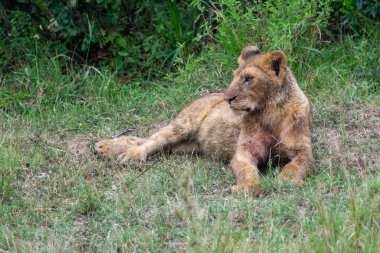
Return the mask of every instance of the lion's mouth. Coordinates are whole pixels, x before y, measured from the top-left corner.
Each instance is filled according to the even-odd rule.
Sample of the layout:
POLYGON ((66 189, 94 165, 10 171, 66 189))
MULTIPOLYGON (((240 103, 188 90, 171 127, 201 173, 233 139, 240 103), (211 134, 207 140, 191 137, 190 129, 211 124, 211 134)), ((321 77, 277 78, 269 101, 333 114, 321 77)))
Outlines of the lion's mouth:
POLYGON ((239 107, 235 105, 232 102, 230 105, 231 109, 235 110, 236 111, 240 111, 247 112, 251 113, 255 111, 260 110, 261 106, 258 105, 260 104, 254 103, 252 104, 248 107, 239 107))
POLYGON ((237 111, 243 111, 247 112, 251 111, 251 108, 241 107, 241 108, 233 106, 235 105, 230 104, 230 108, 237 111))

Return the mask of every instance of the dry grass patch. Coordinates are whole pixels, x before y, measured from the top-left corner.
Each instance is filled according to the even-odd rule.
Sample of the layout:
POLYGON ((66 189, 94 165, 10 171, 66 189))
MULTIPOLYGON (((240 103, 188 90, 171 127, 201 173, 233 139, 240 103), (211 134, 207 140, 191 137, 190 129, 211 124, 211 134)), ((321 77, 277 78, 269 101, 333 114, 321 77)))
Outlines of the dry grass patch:
POLYGON ((328 110, 331 114, 327 117, 315 117, 313 130, 314 146, 318 155, 317 159, 321 166, 330 169, 346 169, 361 175, 377 171, 380 167, 380 156, 376 155, 380 153, 380 108, 375 105, 348 104, 343 107, 338 107, 322 108, 323 111, 328 110))

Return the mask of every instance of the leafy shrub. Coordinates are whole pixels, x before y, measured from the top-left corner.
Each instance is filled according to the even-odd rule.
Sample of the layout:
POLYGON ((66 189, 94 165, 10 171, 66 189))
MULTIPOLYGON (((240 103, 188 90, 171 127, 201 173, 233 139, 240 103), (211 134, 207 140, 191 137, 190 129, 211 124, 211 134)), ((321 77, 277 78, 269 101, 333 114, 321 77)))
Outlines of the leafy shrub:
POLYGON ((18 60, 18 56, 20 55, 24 48, 34 49, 34 44, 35 38, 33 38, 37 32, 36 28, 33 23, 32 17, 28 13, 21 11, 17 10, 12 12, 9 16, 8 22, 8 26, 0 23, 0 70, 4 70, 10 65, 14 64, 18 60))
MULTIPOLYGON (((192 37, 195 32, 193 25, 195 14, 190 6, 184 2, 180 4, 173 0, 167 1, 147 1, 95 0, 78 1, 34 0, 19 0, 15 1, 6 1, 0 7, 0 22, 4 28, 2 42, 3 44, 19 38, 29 41, 33 36, 48 41, 59 41, 64 43, 69 53, 80 63, 100 64, 106 62, 110 62, 110 66, 117 71, 126 72, 131 75, 140 75, 144 77, 158 76, 175 66, 175 58, 180 54, 180 50, 185 50, 191 46, 192 37)), ((33 48, 30 44, 28 48, 33 48)))
POLYGON ((46 0, 5 0, 0 6, 0 63, 4 66, 9 66, 35 53, 36 44, 44 45, 48 42, 57 42, 65 47, 65 53, 78 63, 109 65, 114 70, 133 78, 151 78, 160 77, 184 61, 182 56, 199 52, 202 47, 211 43, 219 45, 225 50, 228 62, 235 57, 246 44, 255 43, 265 50, 269 48, 281 49, 297 57, 297 62, 301 62, 312 54, 320 54, 320 50, 325 44, 334 39, 333 33, 339 33, 340 26, 348 27, 360 31, 359 27, 367 31, 367 25, 378 19, 380 8, 377 0, 310 0, 281 1, 269 0, 240 1, 236 0, 198 0, 186 1, 166 0, 144 1, 118 0, 72 0, 68 1, 46 0))
POLYGON ((379 20, 380 14, 380 2, 376 0, 335 0, 334 4, 335 10, 336 8, 336 13, 343 25, 350 27, 352 29, 360 32, 364 30, 368 22, 371 22, 371 20, 379 20))

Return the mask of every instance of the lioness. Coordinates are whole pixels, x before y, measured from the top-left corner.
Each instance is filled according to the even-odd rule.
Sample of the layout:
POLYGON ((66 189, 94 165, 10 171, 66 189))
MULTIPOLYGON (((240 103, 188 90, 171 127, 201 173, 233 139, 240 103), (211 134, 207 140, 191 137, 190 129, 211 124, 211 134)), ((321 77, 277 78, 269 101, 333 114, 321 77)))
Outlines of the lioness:
POLYGON ((262 54, 256 46, 247 46, 241 53, 238 59, 239 66, 233 73, 233 80, 225 92, 206 95, 196 100, 183 109, 171 123, 154 134, 148 139, 126 136, 113 139, 103 140, 95 144, 95 150, 97 154, 110 157, 119 155, 118 159, 121 164, 128 164, 134 162, 144 162, 149 155, 164 148, 168 148, 175 152, 197 152, 221 159, 231 159, 232 170, 236 177, 236 185, 231 187, 232 193, 249 192, 257 193, 259 189, 259 175, 258 166, 271 161, 278 161, 287 162, 278 176, 282 179, 291 181, 300 185, 313 167, 313 161, 309 128, 310 116, 310 108, 309 101, 299 87, 295 78, 287 65, 288 59, 282 51, 274 51, 262 54))

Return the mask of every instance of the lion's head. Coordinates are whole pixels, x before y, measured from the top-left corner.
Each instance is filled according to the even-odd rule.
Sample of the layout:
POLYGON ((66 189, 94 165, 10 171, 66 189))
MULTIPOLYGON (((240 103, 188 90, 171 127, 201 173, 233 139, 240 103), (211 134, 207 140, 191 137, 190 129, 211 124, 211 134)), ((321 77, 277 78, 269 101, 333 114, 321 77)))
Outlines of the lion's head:
POLYGON ((285 89, 285 79, 287 71, 287 63, 288 61, 286 55, 280 51, 274 51, 263 54, 262 55, 256 46, 247 46, 241 53, 238 59, 239 66, 233 73, 233 80, 224 94, 226 99, 230 104, 232 109, 251 111, 264 108, 271 101, 277 101, 279 96, 283 95, 282 93, 285 89))

